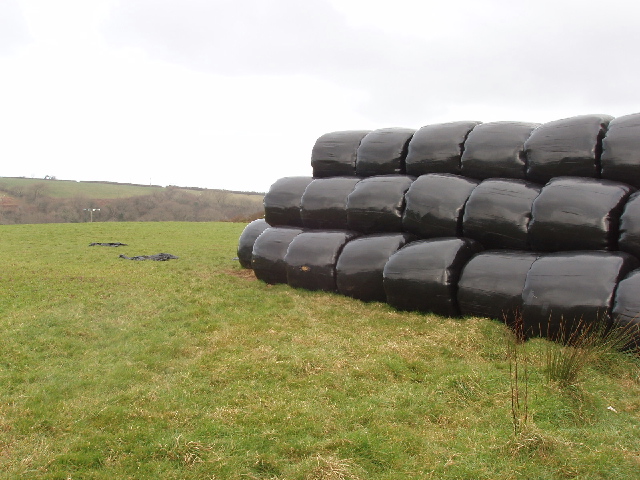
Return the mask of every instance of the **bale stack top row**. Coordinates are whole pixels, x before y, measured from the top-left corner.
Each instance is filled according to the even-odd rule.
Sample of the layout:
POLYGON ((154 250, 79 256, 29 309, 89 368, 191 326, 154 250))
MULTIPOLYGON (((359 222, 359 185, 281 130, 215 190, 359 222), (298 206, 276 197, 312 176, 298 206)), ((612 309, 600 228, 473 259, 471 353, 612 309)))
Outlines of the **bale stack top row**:
POLYGON ((640 188, 640 113, 614 118, 608 115, 583 115, 541 124, 521 122, 499 122, 483 123, 475 121, 465 121, 428 125, 416 130, 404 128, 387 128, 370 131, 348 131, 327 133, 318 139, 312 151, 313 177, 350 176, 366 177, 375 175, 404 174, 415 176, 431 173, 450 173, 481 180, 494 177, 524 179, 543 184, 558 176, 576 176, 617 180, 640 188))

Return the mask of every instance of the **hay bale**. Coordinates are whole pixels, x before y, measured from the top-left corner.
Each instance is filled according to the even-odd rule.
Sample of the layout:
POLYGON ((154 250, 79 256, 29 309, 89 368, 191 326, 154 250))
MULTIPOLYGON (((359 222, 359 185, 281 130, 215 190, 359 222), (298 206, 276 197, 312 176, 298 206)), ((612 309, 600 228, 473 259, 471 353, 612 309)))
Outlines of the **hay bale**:
POLYGON ((239 238, 237 250, 238 259, 241 266, 244 268, 251 269, 252 253, 255 241, 260 234, 271 226, 263 219, 257 219, 248 224, 244 229, 239 238))
POLYGON ((312 290, 337 291, 336 278, 336 263, 341 252, 346 243, 357 236, 356 232, 332 230, 334 231, 309 231, 299 234, 290 244, 285 257, 287 282, 291 287, 312 290))
POLYGON ((356 175, 362 177, 366 177, 378 175, 397 174, 405 174, 405 160, 409 142, 416 130, 404 128, 385 128, 372 131, 363 138, 357 151, 356 170, 356 175))
POLYGON ((357 150, 362 140, 371 131, 367 130, 355 130, 353 131, 338 131, 325 134, 318 138, 312 150, 311 163, 314 178, 319 178, 339 176, 356 176, 356 166, 357 150))
POLYGON ((553 179, 543 187, 538 197, 534 200, 532 208, 532 219, 529 225, 528 241, 533 250, 550 252, 572 250, 617 250, 618 243, 620 216, 633 188, 623 183, 606 180, 570 177, 559 177, 553 179))
POLYGON ((523 307, 522 296, 527 274, 538 255, 531 252, 500 250, 484 251, 474 256, 464 267, 459 281, 457 298, 461 314, 465 316, 475 316, 492 318, 512 324, 523 307))
POLYGON ((405 205, 405 194, 414 180, 414 177, 399 175, 387 175, 366 178, 358 183, 349 195, 347 203, 347 219, 348 229, 358 231, 362 233, 393 232, 402 232, 402 221, 405 205))
POLYGON ((582 251, 578 252, 559 252, 541 256, 532 265, 527 275, 523 292, 523 325, 525 336, 545 336, 553 339, 566 340, 570 334, 580 327, 605 326, 609 324, 616 288, 621 279, 640 265, 638 259, 624 252, 582 251))
POLYGON ((404 230, 423 238, 462 236, 462 224, 465 205, 470 195, 479 182, 475 180, 451 174, 427 174, 417 178, 411 185, 405 196, 406 206, 402 221, 404 230))
POLYGON ((287 282, 285 256, 292 240, 304 231, 300 228, 286 227, 269 227, 255 240, 252 255, 252 260, 251 265, 257 278, 267 283, 274 284, 287 282))
POLYGON ((285 177, 278 180, 272 185, 264 198, 265 220, 272 226, 283 226, 302 227, 303 225, 300 213, 302 195, 307 187, 313 180, 313 178, 304 176, 299 176, 295 177, 285 177))
POLYGON ((470 132, 464 144, 464 150, 461 157, 461 175, 482 180, 493 177, 521 179, 525 179, 526 159, 524 145, 532 132, 540 124, 521 122, 492 122, 478 125, 470 132))
POLYGON ((618 246, 620 250, 632 254, 640 259, 640 192, 634 192, 629 198, 624 207, 620 220, 620 228, 618 246))
POLYGON ((607 133, 602 142, 601 173, 602 178, 627 183, 640 189, 640 113, 615 118, 609 123, 607 133))
POLYGON ((386 301, 386 296, 383 284, 383 270, 390 256, 408 243, 416 239, 414 235, 399 233, 387 233, 362 236, 347 243, 339 256, 336 268, 337 289, 341 294, 365 301, 386 301))
POLYGON ((458 121, 424 126, 416 132, 410 142, 406 159, 406 171, 408 175, 418 176, 431 173, 442 173, 461 174, 461 158, 466 140, 471 130, 482 122, 474 121, 458 121))
POLYGON ((614 328, 622 329, 627 337, 627 340, 622 348, 631 349, 640 349, 640 294, 640 270, 634 270, 628 274, 619 282, 612 311, 612 320, 614 328))
POLYGON ((431 312, 447 316, 458 316, 460 312, 457 303, 458 282, 462 269, 472 256, 482 250, 481 245, 471 239, 451 238, 420 240, 409 244, 392 255, 383 270, 383 284, 388 303, 399 310, 431 312))
POLYGON ((304 227, 312 229, 347 229, 347 198, 356 186, 360 179, 356 177, 332 177, 313 180, 306 188, 301 200, 301 209, 300 213, 304 227))
POLYGON ((479 241, 486 249, 504 249, 525 250, 529 249, 527 238, 533 203, 541 191, 541 186, 524 180, 500 179, 488 179, 479 184, 472 192, 464 208, 463 221, 463 236, 479 241))
POLYGON ((543 184, 555 177, 564 176, 572 176, 598 178, 600 174, 600 157, 602 150, 602 141, 612 117, 608 115, 583 115, 546 123, 534 130, 525 144, 527 163, 526 178, 531 181, 543 184))

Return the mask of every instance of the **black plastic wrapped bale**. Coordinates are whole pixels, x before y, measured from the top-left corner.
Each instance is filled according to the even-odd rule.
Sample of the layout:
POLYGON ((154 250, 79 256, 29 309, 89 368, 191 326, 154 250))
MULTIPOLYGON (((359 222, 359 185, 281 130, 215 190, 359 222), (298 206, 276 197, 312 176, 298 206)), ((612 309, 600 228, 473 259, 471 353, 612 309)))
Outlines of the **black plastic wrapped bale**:
POLYGON ((360 145, 361 141, 370 131, 368 130, 356 130, 354 131, 338 131, 325 134, 318 138, 312 150, 311 163, 314 178, 320 178, 338 176, 356 176, 356 166, 357 150, 360 145))
POLYGON ((504 178, 525 179, 526 157, 524 149, 524 144, 538 124, 533 123, 504 121, 500 122, 483 123, 475 127, 469 134, 464 144, 464 149, 461 159, 461 175, 482 180, 493 177, 504 178))
POLYGON ((609 322, 616 288, 620 280, 640 265, 636 258, 624 252, 581 251, 554 253, 542 256, 535 261, 528 272, 523 292, 523 333, 527 336, 546 336, 552 339, 565 340, 575 331, 580 328, 592 328, 601 324, 607 326, 609 322))
POLYGON ((427 174, 419 177, 414 181, 405 196, 406 205, 403 217, 403 226, 404 230, 423 238, 462 236, 462 224, 465 205, 470 195, 479 182, 475 180, 452 174, 427 174))
POLYGON ((383 282, 388 304, 401 310, 431 312, 446 316, 459 316, 457 300, 458 282, 462 269, 472 256, 482 250, 480 244, 470 239, 456 238, 442 238, 444 239, 421 240, 410 243, 392 255, 383 270, 383 282))
POLYGON ((239 238, 237 250, 237 254, 240 265, 244 268, 251 269, 252 256, 252 252, 255 241, 260 234, 271 226, 263 219, 257 219, 248 224, 244 229, 239 238))
POLYGON ((412 184, 414 177, 399 175, 389 175, 387 176, 378 176, 366 178, 358 183, 348 198, 347 205, 347 221, 348 229, 364 233, 391 232, 402 232, 402 218, 405 206, 405 194, 412 184))
POLYGON ((304 227, 314 229, 347 229, 347 198, 361 179, 355 177, 333 177, 317 179, 311 182, 307 187, 301 199, 301 216, 304 227))
POLYGON ((255 241, 252 253, 252 261, 251 265, 257 278, 267 283, 274 284, 287 282, 287 276, 285 258, 289 245, 294 238, 303 232, 301 228, 287 227, 272 227, 266 229, 255 241))
POLYGON ((339 257, 336 268, 337 289, 341 294, 365 301, 386 301, 386 296, 383 284, 383 270, 390 256, 408 243, 416 239, 414 235, 398 233, 368 235, 357 238, 347 243, 339 257))
POLYGON ((479 184, 472 192, 465 206, 463 218, 463 236, 479 241, 486 249, 504 249, 525 250, 529 249, 527 239, 528 227, 531 217, 532 204, 540 192, 542 186, 524 180, 510 179, 488 179, 479 184))
POLYGON ((522 295, 528 271, 538 255, 530 252, 501 250, 484 251, 476 255, 467 263, 462 272, 458 287, 458 302, 462 316, 474 316, 494 318, 512 325, 515 323, 517 314, 522 311, 522 295))
POLYGON ((636 349, 640 348, 640 270, 634 270, 619 282, 616 292, 612 314, 614 327, 623 329, 629 341, 623 347, 629 349, 633 348, 636 349))
POLYGON ((405 174, 405 160, 407 153, 408 145, 415 131, 414 129, 400 128, 386 128, 382 129, 374 130, 363 138, 357 151, 356 170, 357 176, 364 177, 379 175, 396 174, 405 174))
POLYGON ((534 130, 525 144, 527 163, 526 178, 537 183, 545 183, 554 177, 563 176, 573 176, 597 178, 600 176, 600 159, 602 148, 602 141, 612 117, 608 115, 583 115, 546 123, 534 130))
POLYGON ((287 274, 287 282, 291 287, 312 290, 337 291, 336 278, 336 263, 341 252, 346 243, 357 236, 356 232, 332 230, 334 231, 308 231, 300 234, 290 244, 285 259, 287 274))
POLYGON ((430 173, 447 173, 458 174, 462 171, 460 164, 465 142, 471 130, 482 122, 475 121, 460 121, 447 123, 428 125, 421 128, 415 133, 410 143, 406 161, 406 174, 418 176, 430 173))
POLYGON ((299 176, 297 177, 285 177, 278 180, 272 185, 264 198, 265 220, 272 226, 285 226, 302 227, 303 225, 300 213, 302 195, 307 187, 313 180, 313 177, 299 176))
POLYGON ((640 192, 636 192, 630 196, 624 208, 620 222, 620 233, 618 245, 620 250, 630 253, 640 259, 640 192))
POLYGON ((640 113, 615 118, 610 123, 606 135, 603 140, 603 149, 601 159, 601 174, 602 178, 628 183, 636 188, 640 188, 640 113))
POLYGON ((533 202, 531 221, 529 225, 528 240, 532 250, 548 252, 574 250, 617 250, 620 218, 629 196, 633 191, 633 187, 623 183, 606 180, 570 177, 559 177, 553 179, 543 187, 540 194, 533 202))

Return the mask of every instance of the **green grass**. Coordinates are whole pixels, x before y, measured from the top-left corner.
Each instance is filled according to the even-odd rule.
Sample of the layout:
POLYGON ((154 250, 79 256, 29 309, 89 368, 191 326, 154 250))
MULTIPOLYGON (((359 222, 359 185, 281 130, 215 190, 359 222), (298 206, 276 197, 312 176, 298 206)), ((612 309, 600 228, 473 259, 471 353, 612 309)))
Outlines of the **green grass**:
POLYGON ((579 384, 567 389, 548 381, 544 370, 547 342, 537 339, 526 344, 529 362, 528 425, 517 437, 513 432, 509 365, 503 325, 482 318, 454 319, 396 311, 381 303, 367 304, 341 296, 262 284, 234 262, 237 239, 245 225, 225 223, 151 223, 0 225, 0 479, 444 479, 640 479, 640 368, 637 360, 620 354, 584 366, 579 384), (135 262, 117 258, 122 253, 132 256, 164 252, 181 257, 167 262, 135 262), (124 242, 128 248, 88 247, 90 242, 124 242))

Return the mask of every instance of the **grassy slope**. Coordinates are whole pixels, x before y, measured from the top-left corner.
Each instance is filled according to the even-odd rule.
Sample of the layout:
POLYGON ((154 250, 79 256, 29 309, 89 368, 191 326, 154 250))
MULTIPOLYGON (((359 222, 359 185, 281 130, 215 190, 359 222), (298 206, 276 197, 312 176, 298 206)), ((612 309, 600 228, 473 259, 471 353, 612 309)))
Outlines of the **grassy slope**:
MULTIPOLYGON (((0 190, 10 190, 17 187, 27 190, 37 185, 45 187, 41 194, 54 198, 70 198, 80 196, 85 196, 90 198, 107 199, 125 198, 134 196, 147 195, 164 191, 165 187, 92 182, 79 182, 67 180, 51 180, 20 178, 0 177, 0 190)), ((262 203, 262 197, 259 195, 253 195, 234 193, 231 196, 240 196, 252 198, 258 203, 262 203)), ((201 194, 203 191, 184 189, 195 195, 201 194)))
POLYGON ((164 187, 154 186, 143 186, 120 184, 99 183, 87 182, 80 182, 65 180, 50 180, 19 178, 0 177, 0 188, 5 189, 10 189, 18 187, 24 189, 33 188, 34 185, 39 185, 44 187, 43 194, 54 198, 69 198, 77 196, 84 196, 94 198, 102 198, 106 199, 121 198, 140 195, 146 195, 162 191, 164 187))
POLYGON ((382 303, 366 304, 333 294, 308 292, 258 282, 232 260, 242 225, 223 223, 97 223, 0 226, 0 246, 3 252, 0 273, 0 449, 0 478, 68 479, 158 478, 169 479, 408 479, 562 479, 640 478, 640 373, 638 363, 619 355, 587 368, 581 386, 569 389, 547 383, 541 369, 546 341, 531 342, 526 347, 531 359, 529 405, 533 420, 522 436, 514 437, 510 406, 510 377, 502 325, 484 319, 450 319, 395 311, 382 303), (167 262, 135 262, 119 259, 118 254, 137 255, 169 252, 181 258, 167 262), (128 242, 123 248, 88 247, 89 242, 128 242))

